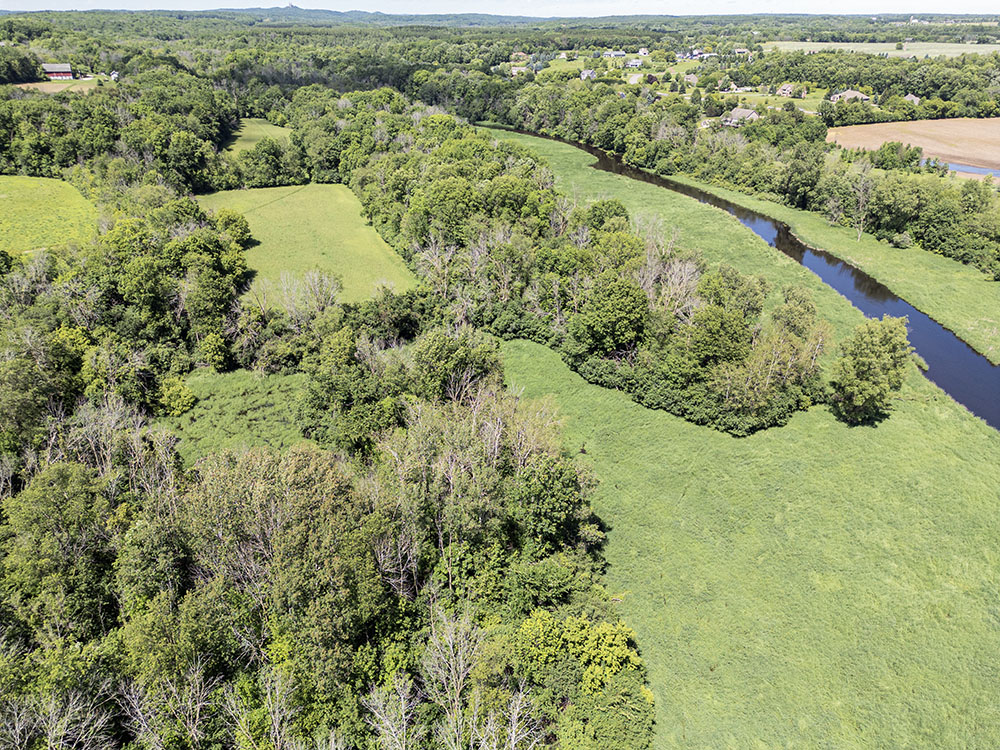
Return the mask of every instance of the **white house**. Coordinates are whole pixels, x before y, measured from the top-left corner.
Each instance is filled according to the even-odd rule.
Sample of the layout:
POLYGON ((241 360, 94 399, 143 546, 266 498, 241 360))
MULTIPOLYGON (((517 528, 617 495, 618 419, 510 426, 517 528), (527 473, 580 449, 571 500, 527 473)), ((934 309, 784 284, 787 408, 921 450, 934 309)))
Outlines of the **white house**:
POLYGON ((754 110, 737 107, 723 117, 722 124, 728 127, 739 127, 746 122, 752 122, 756 120, 760 117, 754 110))

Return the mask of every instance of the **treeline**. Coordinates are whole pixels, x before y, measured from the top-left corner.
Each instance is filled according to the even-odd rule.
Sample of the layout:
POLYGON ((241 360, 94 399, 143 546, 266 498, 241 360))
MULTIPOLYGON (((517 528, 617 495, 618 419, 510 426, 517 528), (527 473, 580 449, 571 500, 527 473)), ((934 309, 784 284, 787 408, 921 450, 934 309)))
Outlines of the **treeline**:
POLYGON ((41 65, 35 56, 13 47, 0 46, 0 84, 6 84, 28 82, 39 80, 43 78, 41 65))

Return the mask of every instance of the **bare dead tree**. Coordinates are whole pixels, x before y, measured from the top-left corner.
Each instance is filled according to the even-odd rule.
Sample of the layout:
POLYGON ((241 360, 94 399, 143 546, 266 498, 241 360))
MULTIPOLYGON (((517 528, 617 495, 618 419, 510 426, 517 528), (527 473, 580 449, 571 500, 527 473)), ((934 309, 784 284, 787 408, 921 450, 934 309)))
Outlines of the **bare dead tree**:
POLYGON ((423 738, 422 728, 416 723, 416 715, 420 700, 419 694, 409 676, 402 672, 397 672, 394 676, 391 684, 382 688, 373 687, 369 694, 360 701, 370 715, 366 717, 366 721, 376 733, 378 746, 383 750, 409 750, 419 746, 423 738))
POLYGON ((40 729, 48 750, 113 750, 115 745, 112 733, 112 717, 106 706, 105 689, 100 688, 87 692, 75 689, 59 693, 54 692, 36 699, 34 707, 40 729))
POLYGON ((481 647, 482 635, 467 613, 457 619, 440 610, 432 616, 431 633, 423 659, 424 690, 430 700, 442 709, 444 716, 437 729, 437 737, 439 744, 448 750, 462 750, 471 734, 465 715, 465 704, 469 687, 470 677, 481 647))
POLYGON ((472 740, 470 744, 474 750, 533 750, 543 743, 545 735, 541 723, 534 714, 534 710, 525 682, 521 681, 513 690, 507 704, 498 711, 489 711, 485 715, 481 715, 480 697, 478 693, 474 696, 472 711, 472 740))
POLYGON ((866 159, 855 162, 854 175, 851 185, 854 198, 854 225, 857 232, 857 241, 861 240, 870 212, 870 203, 875 187, 875 181, 872 175, 872 164, 866 159))
POLYGON ((150 698, 147 690, 138 682, 131 680, 122 684, 119 691, 118 702, 127 719, 128 727, 139 742, 155 750, 164 750, 165 743, 159 728, 162 722, 163 707, 162 703, 150 698))

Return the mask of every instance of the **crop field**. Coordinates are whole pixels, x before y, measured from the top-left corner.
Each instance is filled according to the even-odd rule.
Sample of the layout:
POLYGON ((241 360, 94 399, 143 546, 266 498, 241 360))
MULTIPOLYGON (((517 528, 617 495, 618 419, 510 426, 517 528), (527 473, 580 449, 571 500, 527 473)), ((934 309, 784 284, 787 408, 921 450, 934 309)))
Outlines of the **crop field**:
POLYGON ((821 406, 795 416, 790 424, 740 440, 637 405, 625 394, 592 386, 567 368, 556 353, 530 342, 504 344, 506 379, 528 397, 551 399, 564 419, 564 442, 601 482, 591 501, 607 527, 608 591, 622 600, 621 613, 636 632, 657 704, 656 749, 677 748, 992 748, 1000 744, 1000 722, 994 698, 995 675, 1000 671, 1000 519, 997 515, 1000 434, 972 417, 914 371, 891 418, 876 427, 848 428, 821 406))
POLYGON ((773 41, 764 44, 765 51, 769 50, 794 51, 798 50, 807 51, 841 50, 873 54, 886 54, 891 57, 915 57, 919 58, 944 56, 951 57, 966 54, 978 54, 987 55, 1000 50, 1000 44, 977 44, 925 42, 904 42, 902 50, 896 50, 896 43, 809 42, 787 41, 773 41))
POLYGON ((235 153, 251 149, 261 140, 266 137, 279 141, 286 141, 291 133, 291 129, 274 125, 262 118, 245 118, 240 122, 240 127, 233 135, 233 140, 227 147, 228 151, 235 153))
MULTIPOLYGON (((787 223, 806 244, 828 251, 872 275, 902 297, 956 333, 994 363, 1000 364, 1000 286, 972 267, 914 247, 906 249, 894 248, 866 234, 859 243, 852 229, 830 225, 822 215, 797 209, 674 175, 674 179, 689 183, 787 223)), ((746 230, 734 217, 662 188, 590 168, 595 159, 580 149, 553 141, 501 131, 492 131, 499 137, 514 140, 531 148, 551 164, 559 188, 582 202, 608 196, 621 199, 635 219, 660 221, 667 229, 678 228, 680 245, 698 247, 711 262, 727 262, 745 273, 765 273, 777 290, 792 282, 812 289, 821 313, 844 331, 853 323, 843 317, 842 299, 808 271, 746 230)), ((777 291, 772 294, 772 302, 777 300, 777 291)))
POLYGON ((13 254, 63 245, 68 243, 84 241, 96 232, 97 214, 95 207, 68 183, 54 179, 18 176, 0 176, 0 248, 13 254))
POLYGON ((926 157, 935 157, 944 161, 1000 170, 1000 118, 975 119, 971 118, 923 120, 848 126, 829 129, 827 140, 849 148, 876 149, 885 142, 895 141, 922 148, 926 157))
POLYGON ((179 417, 161 418, 158 423, 180 436, 178 450, 187 465, 210 453, 249 447, 269 446, 279 450, 304 441, 295 420, 295 403, 306 381, 306 375, 260 375, 243 370, 222 374, 200 369, 189 376, 186 383, 199 400, 192 409, 179 417))
POLYGON ((399 255, 361 217, 360 204, 354 194, 345 185, 309 184, 297 186, 226 191, 199 197, 199 201, 208 209, 230 208, 243 213, 247 219, 253 236, 259 243, 247 252, 248 265, 257 273, 255 281, 262 283, 269 296, 279 291, 284 275, 299 276, 313 269, 339 275, 343 282, 342 300, 357 301, 368 297, 382 284, 401 292, 411 287, 416 281, 399 255))

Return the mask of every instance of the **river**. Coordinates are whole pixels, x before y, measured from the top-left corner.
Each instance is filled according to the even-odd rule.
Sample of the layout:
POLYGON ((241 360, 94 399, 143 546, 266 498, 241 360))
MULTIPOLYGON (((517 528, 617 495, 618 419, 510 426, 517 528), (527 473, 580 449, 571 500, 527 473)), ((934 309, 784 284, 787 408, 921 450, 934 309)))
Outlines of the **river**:
POLYGON ((593 147, 570 144, 588 152, 598 160, 592 167, 666 188, 727 211, 769 244, 817 274, 822 281, 840 293, 870 319, 887 315, 907 318, 910 343, 927 364, 926 376, 957 401, 995 428, 1000 429, 1000 369, 946 328, 896 295, 868 274, 828 253, 810 248, 796 238, 785 224, 694 187, 624 165, 618 156, 593 147))

